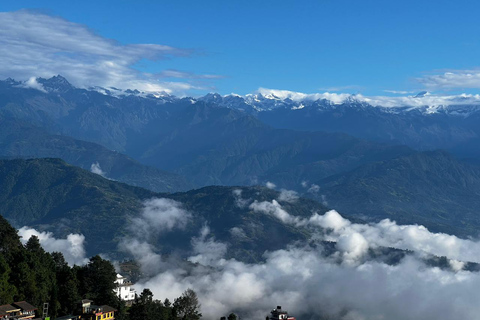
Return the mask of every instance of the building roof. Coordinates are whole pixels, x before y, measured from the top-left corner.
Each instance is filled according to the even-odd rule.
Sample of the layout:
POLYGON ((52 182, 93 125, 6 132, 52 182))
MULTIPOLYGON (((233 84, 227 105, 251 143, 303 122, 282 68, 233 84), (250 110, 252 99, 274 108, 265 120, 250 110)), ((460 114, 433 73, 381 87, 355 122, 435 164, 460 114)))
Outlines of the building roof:
POLYGON ((38 309, 34 307, 34 306, 25 301, 22 301, 18 302, 14 302, 13 305, 14 306, 18 307, 23 310, 26 311, 33 311, 38 309))
POLYGON ((8 305, 1 305, 0 308, 0 316, 6 315, 7 313, 15 311, 19 311, 18 307, 15 307, 11 305, 7 304, 8 305))
POLYGON ((92 300, 87 299, 83 299, 78 302, 84 304, 87 303, 91 303, 94 301, 92 300))
POLYGON ((114 312, 118 311, 114 308, 110 306, 107 305, 104 305, 100 306, 100 307, 103 313, 104 312, 114 312))

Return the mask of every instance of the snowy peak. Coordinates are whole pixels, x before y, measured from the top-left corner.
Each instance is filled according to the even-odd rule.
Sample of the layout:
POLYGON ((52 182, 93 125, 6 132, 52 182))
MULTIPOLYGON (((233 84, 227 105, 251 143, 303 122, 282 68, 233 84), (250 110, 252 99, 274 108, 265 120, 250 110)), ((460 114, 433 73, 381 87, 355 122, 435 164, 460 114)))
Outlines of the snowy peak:
POLYGON ((97 86, 87 88, 90 91, 95 91, 104 95, 111 96, 117 98, 123 98, 133 96, 153 99, 157 99, 161 102, 171 101, 178 100, 178 98, 167 93, 163 91, 161 92, 143 92, 136 89, 133 90, 131 89, 124 90, 113 87, 106 88, 97 86))
POLYGON ((378 111, 389 113, 402 113, 414 111, 419 111, 424 114, 448 113, 453 115, 466 117, 473 113, 480 112, 480 95, 463 94, 457 95, 435 95, 425 91, 420 92, 416 95, 395 97, 385 96, 364 96, 360 94, 330 93, 329 92, 308 94, 284 90, 280 90, 260 88, 257 92, 240 97, 236 96, 234 102, 227 101, 226 96, 221 97, 217 93, 215 100, 210 101, 224 106, 239 109, 247 109, 249 108, 255 112, 261 112, 270 111, 278 109, 299 110, 305 109, 309 110, 313 109, 321 111, 335 110, 345 108, 350 108, 363 109, 374 108, 378 111))

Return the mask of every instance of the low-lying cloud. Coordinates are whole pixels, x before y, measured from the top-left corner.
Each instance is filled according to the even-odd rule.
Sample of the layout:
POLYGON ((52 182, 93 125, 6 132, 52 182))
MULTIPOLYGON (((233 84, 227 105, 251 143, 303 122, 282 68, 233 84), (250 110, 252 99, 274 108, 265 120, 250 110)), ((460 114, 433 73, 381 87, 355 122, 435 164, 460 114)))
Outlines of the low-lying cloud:
MULTIPOLYGON (((305 319, 324 319, 365 320, 369 319, 410 320, 476 319, 480 311, 478 304, 480 294, 477 289, 480 284, 480 273, 463 270, 464 261, 479 261, 480 243, 441 233, 432 233, 422 226, 414 225, 399 225, 389 220, 368 224, 355 224, 332 210, 324 214, 315 213, 306 218, 291 215, 283 208, 278 199, 267 201, 248 200, 248 206, 242 201, 241 192, 237 191, 231 195, 245 208, 273 216, 287 224, 308 230, 313 234, 309 244, 294 243, 284 249, 264 253, 264 261, 259 263, 248 263, 226 258, 228 246, 214 239, 209 226, 205 225, 191 241, 192 247, 191 254, 181 263, 162 260, 156 271, 136 284, 137 291, 150 287, 157 299, 174 299, 189 287, 196 291, 202 305, 202 312, 205 318, 218 318, 234 311, 244 319, 262 319, 275 305, 281 305, 298 318, 305 319), (368 258, 367 251, 383 246, 413 250, 419 254, 407 255, 396 264, 391 265, 368 258), (427 254, 446 255, 452 269, 442 269, 427 265, 421 257, 427 254), (333 253, 323 245, 325 241, 335 241, 333 253)), ((229 230, 231 234, 238 237, 245 236, 243 229, 236 227, 229 230)), ((144 252, 152 251, 153 243, 144 252)), ((156 259, 161 259, 160 255, 155 254, 156 259)), ((177 208, 178 204, 173 203, 173 208, 177 208)))
POLYGON ((119 250, 126 253, 130 254, 140 265, 142 273, 146 275, 153 275, 159 272, 164 267, 165 263, 153 244, 156 243, 157 236, 163 233, 176 229, 180 230, 184 228, 191 218, 191 214, 183 208, 182 204, 176 201, 165 198, 154 198, 144 202, 144 207, 139 216, 131 218, 128 228, 130 230, 130 234, 122 239, 119 243, 119 250))
POLYGON ((106 173, 102 170, 100 165, 97 161, 96 163, 92 163, 91 168, 90 166, 90 171, 93 173, 97 174, 103 177, 106 177, 106 173))
POLYGON ((131 219, 130 230, 138 237, 143 238, 147 238, 165 231, 169 231, 175 228, 183 229, 192 215, 182 207, 181 203, 167 198, 154 198, 144 202, 144 207, 140 215, 131 219))
POLYGON ((69 234, 66 239, 56 239, 51 232, 40 232, 32 228, 26 227, 25 226, 19 229, 18 233, 21 238, 22 243, 24 244, 33 236, 37 236, 42 247, 48 252, 61 252, 69 265, 82 265, 87 263, 86 252, 84 247, 85 237, 81 234, 69 234))

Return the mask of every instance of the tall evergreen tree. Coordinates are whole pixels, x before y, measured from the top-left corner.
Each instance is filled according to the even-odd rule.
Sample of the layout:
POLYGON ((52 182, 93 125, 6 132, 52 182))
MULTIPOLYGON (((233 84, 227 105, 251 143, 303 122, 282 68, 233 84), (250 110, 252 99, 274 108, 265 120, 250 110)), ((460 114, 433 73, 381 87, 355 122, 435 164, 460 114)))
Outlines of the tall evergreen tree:
POLYGON ((105 304, 113 306, 117 306, 119 298, 115 295, 114 290, 116 286, 115 282, 116 278, 116 272, 114 266, 107 260, 102 259, 100 256, 96 255, 90 259, 89 263, 79 269, 79 285, 80 283, 79 291, 82 297, 90 299, 94 301, 98 304, 105 304))
POLYGON ((148 289, 144 289, 140 295, 141 296, 137 296, 134 302, 129 311, 129 320, 167 320, 172 319, 172 309, 168 301, 168 306, 164 304, 159 300, 153 300, 153 293, 148 289))
POLYGON ((203 316, 200 312, 200 305, 196 293, 192 289, 188 289, 184 292, 183 292, 181 297, 175 299, 173 306, 175 315, 179 318, 183 320, 198 320, 203 316))
POLYGON ((17 292, 17 288, 10 283, 10 276, 11 270, 3 255, 0 254, 0 305, 13 303, 14 297, 17 292))
POLYGON ((64 315, 68 314, 72 314, 76 307, 77 303, 81 298, 78 292, 78 282, 74 268, 69 267, 62 254, 58 252, 52 252, 52 258, 54 262, 57 283, 58 293, 58 314, 64 315))

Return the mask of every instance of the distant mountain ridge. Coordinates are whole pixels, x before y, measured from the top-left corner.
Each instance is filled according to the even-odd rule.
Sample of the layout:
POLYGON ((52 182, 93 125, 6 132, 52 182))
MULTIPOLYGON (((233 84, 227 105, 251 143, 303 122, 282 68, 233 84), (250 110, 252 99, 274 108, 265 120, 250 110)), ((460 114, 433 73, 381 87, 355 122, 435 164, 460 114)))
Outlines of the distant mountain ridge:
MULTIPOLYGON (((158 105, 178 105, 182 107, 200 102, 241 111, 254 116, 264 123, 276 128, 309 131, 342 132, 361 139, 396 144, 404 144, 419 150, 445 149, 461 157, 468 158, 480 158, 480 152, 477 147, 480 143, 480 95, 433 95, 427 92, 407 96, 379 97, 368 97, 357 94, 343 94, 329 93, 307 94, 283 90, 260 89, 257 93, 243 96, 232 94, 223 96, 213 93, 197 98, 181 98, 162 92, 141 92, 137 90, 122 90, 115 88, 92 87, 87 90, 75 88, 63 77, 57 76, 49 79, 38 78, 35 85, 30 85, 30 93, 25 96, 27 84, 9 79, 0 82, 0 104, 6 91, 15 91, 14 97, 8 92, 8 103, 17 104, 19 98, 28 101, 24 106, 37 114, 29 119, 44 126, 49 126, 78 139, 93 141, 96 131, 105 117, 115 119, 115 115, 104 110, 99 114, 101 105, 114 109, 128 105, 136 105, 139 110, 123 109, 135 117, 117 118, 117 122, 128 121, 128 125, 135 134, 141 131, 146 122, 168 116, 159 114, 158 105), (32 90, 46 93, 43 97, 32 98, 32 90), (58 120, 62 118, 63 125, 58 128, 58 121, 52 121, 52 116, 58 120), (76 128, 71 121, 80 121, 81 128, 76 128), (88 108, 88 114, 82 115, 88 108)), ((124 152, 127 144, 128 134, 118 126, 113 126, 110 120, 109 134, 101 137, 100 143, 111 149, 124 152)), ((3 112, 10 112, 19 117, 25 117, 29 114, 19 113, 12 106, 6 106, 3 112)))
POLYGON ((53 134, 67 136, 100 144, 109 149, 123 153, 144 164, 175 173, 185 177, 197 186, 216 185, 248 185, 262 183, 274 178, 281 187, 296 188, 307 178, 314 176, 318 179, 350 169, 369 161, 389 159, 412 151, 405 147, 389 146, 363 141, 339 133, 305 132, 276 129, 266 125, 248 113, 199 99, 146 95, 136 91, 122 96, 103 94, 96 91, 74 88, 63 78, 58 76, 50 79, 37 79, 38 84, 48 87, 44 90, 27 88, 17 83, 5 82, 0 83, 0 113, 44 129, 53 134))
POLYGON ((135 186, 140 186, 158 192, 170 192, 183 191, 193 188, 193 185, 187 182, 184 177, 143 165, 133 159, 94 143, 74 139, 66 136, 51 134, 45 130, 34 126, 24 121, 0 115, 0 156, 8 159, 15 158, 38 158, 53 157, 60 158, 69 163, 90 171, 93 166, 97 168, 97 173, 102 174, 107 178, 117 180, 135 186))
POLYGON ((404 144, 415 149, 424 150, 445 149, 460 157, 480 159, 480 95, 466 95, 439 97, 426 94, 401 98, 396 97, 390 98, 382 97, 378 99, 346 94, 315 94, 309 95, 288 92, 276 97, 277 90, 271 93, 267 92, 242 97, 235 95, 221 96, 217 94, 210 94, 198 99, 226 107, 236 109, 253 115, 263 122, 273 127, 293 130, 308 131, 342 132, 361 139, 394 144, 404 144))

